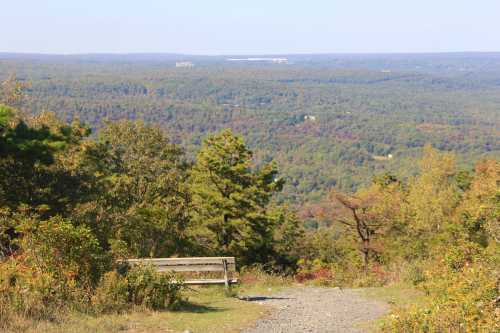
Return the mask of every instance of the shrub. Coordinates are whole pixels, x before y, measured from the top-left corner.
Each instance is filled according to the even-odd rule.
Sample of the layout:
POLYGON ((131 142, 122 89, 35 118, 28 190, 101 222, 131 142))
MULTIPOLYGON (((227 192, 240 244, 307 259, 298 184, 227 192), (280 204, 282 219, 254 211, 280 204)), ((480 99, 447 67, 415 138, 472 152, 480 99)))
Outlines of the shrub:
POLYGON ((97 313, 119 313, 125 311, 130 307, 129 298, 129 286, 126 277, 121 275, 115 271, 111 271, 104 274, 98 286, 95 290, 92 299, 93 310, 97 313))
POLYGON ((26 323, 35 320, 54 320, 71 311, 78 311, 87 313, 122 312, 134 305, 156 310, 174 307, 178 303, 182 284, 171 275, 158 273, 151 267, 134 267, 123 274, 113 271, 102 274, 110 265, 109 255, 104 255, 96 239, 86 227, 73 225, 68 221, 59 217, 54 217, 42 222, 26 216, 17 215, 15 221, 20 237, 16 241, 18 248, 16 253, 0 261, 0 330, 10 330, 12 317, 26 323))
POLYGON ((425 281, 425 276, 423 268, 419 265, 415 263, 415 264, 411 265, 406 272, 404 279, 406 281, 410 283, 414 286, 416 286, 420 284, 425 281))
POLYGON ((498 272, 492 262, 486 257, 476 257, 473 262, 469 262, 470 258, 466 255, 459 255, 455 247, 448 252, 444 254, 442 259, 430 264, 428 269, 423 272, 424 277, 420 286, 429 295, 427 303, 423 306, 397 310, 387 321, 384 330, 388 332, 396 331, 402 332, 500 332, 500 308, 499 299, 500 295, 498 287, 498 272))
POLYGON ((97 283, 102 273, 108 268, 106 259, 99 245, 97 240, 89 229, 83 226, 75 226, 70 222, 57 216, 45 221, 39 221, 26 217, 22 218, 17 229, 22 235, 19 242, 20 248, 25 258, 25 263, 44 272, 51 272, 58 278, 65 278, 65 274, 71 275, 78 284, 82 286, 89 286, 97 283))
POLYGON ((16 242, 16 252, 0 262, 0 316, 4 325, 9 325, 8 318, 17 318, 31 320, 52 320, 56 319, 66 312, 74 310, 86 311, 93 281, 104 267, 101 252, 97 242, 89 230, 83 227, 75 227, 69 222, 59 217, 55 217, 45 221, 40 221, 22 214, 14 214, 11 220, 20 238, 12 240, 16 242))
POLYGON ((13 318, 17 318, 26 323, 33 320, 57 320, 69 312, 74 311, 97 314, 104 313, 119 313, 129 310, 134 306, 155 310, 170 309, 179 304, 181 295, 182 283, 169 274, 159 273, 149 266, 138 266, 131 269, 124 275, 114 271, 108 272, 103 275, 97 287, 94 291, 79 286, 72 272, 67 272, 66 278, 62 279, 52 272, 43 272, 35 267, 27 265, 22 256, 0 263, 0 331, 11 329, 13 318))
POLYGON ((113 313, 126 311, 133 305, 155 310, 172 309, 178 305, 181 298, 182 281, 168 273, 158 273, 154 267, 145 265, 143 266, 139 265, 131 268, 122 274, 116 271, 112 271, 104 274, 92 297, 93 310, 97 313, 113 313))
POLYGON ((133 304, 143 306, 147 308, 155 310, 166 309, 170 309, 175 307, 179 304, 180 298, 180 292, 182 288, 182 281, 168 273, 159 273, 151 266, 142 266, 138 265, 129 270, 126 275, 128 290, 129 301, 133 304))
POLYGON ((260 284, 267 287, 280 287, 289 284, 293 280, 292 276, 274 272, 270 272, 264 268, 262 264, 257 264, 250 266, 245 266, 241 267, 238 277, 240 281, 242 286, 260 284))
POLYGON ((70 271, 58 276, 52 272, 45 272, 40 270, 35 267, 27 265, 22 256, 17 258, 11 258, 0 264, 0 316, 5 317, 15 314, 25 317, 35 319, 47 319, 52 320, 69 308, 81 308, 87 298, 87 290, 78 287, 70 271))
POLYGON ((314 281, 314 283, 322 285, 329 285, 334 283, 333 281, 332 270, 329 264, 327 264, 318 259, 312 261, 300 260, 299 263, 299 270, 295 277, 298 283, 303 283, 309 281, 314 281))
POLYGON ((382 266, 378 264, 373 264, 368 267, 366 271, 361 265, 351 265, 347 262, 338 262, 328 263, 316 259, 311 261, 303 260, 299 260, 299 270, 294 278, 300 283, 310 282, 314 284, 329 286, 354 287, 375 287, 384 285, 388 280, 388 274, 382 266))

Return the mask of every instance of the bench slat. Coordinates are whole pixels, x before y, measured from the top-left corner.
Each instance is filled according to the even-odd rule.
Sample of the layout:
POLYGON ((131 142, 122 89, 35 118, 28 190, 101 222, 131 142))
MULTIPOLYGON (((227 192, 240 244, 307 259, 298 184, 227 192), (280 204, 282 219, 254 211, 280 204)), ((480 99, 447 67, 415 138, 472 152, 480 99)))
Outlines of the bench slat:
POLYGON ((181 265, 204 264, 211 264, 222 265, 222 260, 225 259, 228 264, 235 264, 235 257, 195 257, 193 258, 155 258, 133 259, 127 259, 127 263, 128 262, 132 264, 137 263, 150 263, 154 265, 164 266, 169 265, 181 265))
MULTIPOLYGON (((158 271, 163 272, 171 271, 176 272, 220 272, 224 271, 224 267, 221 265, 169 265, 165 266, 161 265, 155 265, 158 271)), ((235 264, 227 266, 229 271, 236 271, 235 264)))
MULTIPOLYGON (((224 284, 226 280, 222 279, 198 279, 196 280, 186 280, 185 279, 184 284, 189 285, 201 285, 220 284, 224 284)), ((238 279, 230 279, 228 280, 229 284, 234 284, 238 283, 238 279)))

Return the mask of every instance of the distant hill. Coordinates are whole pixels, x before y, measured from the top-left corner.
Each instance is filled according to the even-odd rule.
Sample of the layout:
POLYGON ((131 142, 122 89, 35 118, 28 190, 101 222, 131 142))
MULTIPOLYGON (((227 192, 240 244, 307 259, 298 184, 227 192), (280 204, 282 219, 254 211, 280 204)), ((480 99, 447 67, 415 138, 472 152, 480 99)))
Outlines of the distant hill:
POLYGON ((57 54, 4 53, 3 53, 0 52, 0 60, 12 60, 54 63, 78 63, 82 64, 105 63, 162 63, 166 65, 172 64, 178 61, 191 61, 203 66, 252 66, 264 64, 246 63, 230 63, 227 59, 236 58, 287 58, 287 65, 336 69, 366 69, 390 71, 412 71, 434 73, 446 73, 470 71, 500 71, 500 52, 489 52, 439 53, 406 54, 402 53, 386 54, 261 54, 215 55, 217 56, 167 53, 152 53, 108 54, 104 53, 86 54, 69 54, 65 55, 57 54))
POLYGON ((287 63, 226 61, 232 56, 195 56, 171 54, 141 54, 41 55, 0 53, 0 79, 13 72, 21 79, 31 81, 29 110, 51 110, 68 119, 78 117, 95 127, 103 119, 142 119, 168 128, 175 140, 183 145, 192 157, 201 139, 209 133, 229 126, 242 134, 255 152, 256 162, 276 159, 288 181, 282 199, 292 202, 316 201, 331 187, 351 190, 370 181, 374 174, 390 171, 408 176, 415 170, 414 162, 424 144, 430 142, 439 149, 456 151, 463 167, 468 167, 476 159, 485 155, 500 156, 500 53, 326 55, 293 55, 247 56, 287 58, 287 63), (193 68, 174 68, 177 61, 193 62, 193 68))

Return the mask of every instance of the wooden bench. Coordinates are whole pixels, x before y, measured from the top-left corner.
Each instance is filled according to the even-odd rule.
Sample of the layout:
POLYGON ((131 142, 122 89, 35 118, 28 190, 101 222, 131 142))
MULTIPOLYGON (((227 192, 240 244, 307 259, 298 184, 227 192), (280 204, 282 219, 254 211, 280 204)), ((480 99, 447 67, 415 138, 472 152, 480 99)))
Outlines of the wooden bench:
POLYGON ((224 272, 224 279, 197 279, 185 280, 183 283, 187 285, 199 285, 222 284, 228 289, 230 285, 238 282, 238 280, 229 277, 230 273, 236 271, 235 257, 190 257, 186 258, 162 258, 140 259, 127 259, 126 262, 131 266, 139 264, 148 264, 152 265, 160 272, 224 272))

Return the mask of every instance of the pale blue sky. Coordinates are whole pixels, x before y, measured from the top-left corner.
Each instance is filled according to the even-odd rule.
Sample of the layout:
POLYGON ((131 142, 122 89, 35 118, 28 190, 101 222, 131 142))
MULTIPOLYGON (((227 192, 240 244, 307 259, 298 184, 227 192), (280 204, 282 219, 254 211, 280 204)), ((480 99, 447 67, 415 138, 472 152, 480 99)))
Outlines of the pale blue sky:
POLYGON ((116 0, 0 0, 0 52, 80 53, 155 52, 201 54, 244 54, 406 52, 490 51, 500 51, 500 0, 286 0, 116 0))

